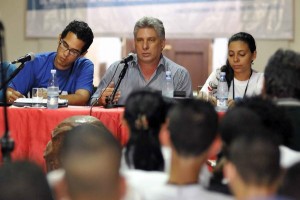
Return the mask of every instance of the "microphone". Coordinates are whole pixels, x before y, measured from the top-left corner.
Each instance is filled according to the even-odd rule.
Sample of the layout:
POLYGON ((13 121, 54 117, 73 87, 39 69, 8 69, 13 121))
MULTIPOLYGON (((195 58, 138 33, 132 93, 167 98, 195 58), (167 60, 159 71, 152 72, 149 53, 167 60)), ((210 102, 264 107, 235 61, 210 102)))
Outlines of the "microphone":
POLYGON ((20 62, 23 63, 29 61, 34 60, 35 56, 34 53, 31 52, 29 53, 24 56, 17 59, 12 62, 12 64, 15 64, 20 62))
POLYGON ((127 56, 122 59, 120 63, 125 63, 129 62, 133 60, 133 56, 134 54, 133 53, 129 53, 127 56))

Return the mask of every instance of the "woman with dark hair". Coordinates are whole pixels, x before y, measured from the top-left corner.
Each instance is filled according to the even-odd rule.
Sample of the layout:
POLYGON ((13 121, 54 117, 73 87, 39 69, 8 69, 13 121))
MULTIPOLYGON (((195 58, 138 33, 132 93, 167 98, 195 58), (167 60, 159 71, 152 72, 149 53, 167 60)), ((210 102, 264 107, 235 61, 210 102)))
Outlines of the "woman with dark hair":
POLYGON ((163 155, 159 138, 159 134, 162 126, 164 124, 167 112, 167 105, 164 101, 161 94, 156 91, 148 89, 144 89, 142 90, 138 90, 131 93, 126 101, 124 115, 124 119, 129 129, 130 134, 128 143, 127 144, 125 152, 125 158, 128 168, 144 170, 151 171, 164 171, 165 165, 163 155))
POLYGON ((226 72, 226 78, 229 90, 228 98, 235 100, 243 98, 246 96, 251 96, 260 94, 262 89, 263 83, 263 73, 258 72, 252 69, 252 65, 255 59, 257 54, 255 41, 253 37, 248 33, 240 32, 235 34, 229 39, 228 44, 228 52, 226 64, 212 73, 207 80, 201 91, 207 94, 211 90, 213 94, 213 98, 216 97, 219 77, 220 72, 226 72))

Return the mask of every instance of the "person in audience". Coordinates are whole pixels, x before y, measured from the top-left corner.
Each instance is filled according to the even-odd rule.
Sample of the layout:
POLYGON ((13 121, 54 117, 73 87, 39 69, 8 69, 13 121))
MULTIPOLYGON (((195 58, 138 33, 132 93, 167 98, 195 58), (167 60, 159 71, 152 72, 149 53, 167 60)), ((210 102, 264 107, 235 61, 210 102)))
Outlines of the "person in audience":
POLYGON ((100 120, 92 116, 82 116, 73 116, 65 119, 53 130, 51 139, 48 143, 44 152, 44 156, 46 164, 47 170, 47 178, 56 200, 57 199, 70 199, 69 194, 64 179, 65 174, 65 170, 62 165, 62 161, 60 157, 62 146, 63 141, 67 134, 70 134, 71 130, 76 127, 80 125, 88 124, 97 127, 102 131, 107 132, 107 129, 100 120))
POLYGON ((85 124, 76 127, 69 131, 64 138, 60 154, 63 168, 65 169, 65 180, 71 200, 83 200, 87 199, 92 200, 99 200, 103 199, 108 200, 114 200, 121 199, 125 193, 125 181, 119 172, 121 159, 121 148, 119 143, 109 131, 103 127, 102 128, 89 124, 85 124))
POLYGON ((287 171, 285 172, 281 187, 280 188, 280 194, 295 200, 300 199, 300 192, 299 188, 300 182, 300 162, 296 163, 287 169, 287 171))
POLYGON ((167 112, 167 103, 163 99, 162 95, 158 92, 149 88, 145 88, 132 92, 126 100, 124 115, 125 124, 129 130, 129 140, 127 143, 125 151, 125 159, 128 168, 152 171, 164 171, 165 167, 164 156, 167 156, 167 148, 161 148, 160 137, 161 131, 166 127, 165 123, 167 112))
POLYGON ((274 101, 278 105, 282 107, 288 114, 293 126, 293 135, 290 137, 288 147, 297 151, 300 151, 300 79, 299 81, 300 73, 300 54, 291 50, 287 50, 279 49, 271 56, 266 66, 264 76, 264 83, 263 94, 274 101))
POLYGON ((287 115, 283 109, 272 102, 271 100, 263 98, 262 96, 255 96, 247 98, 246 98, 241 101, 237 102, 235 106, 239 108, 239 107, 243 108, 247 108, 249 109, 258 115, 261 121, 262 125, 271 131, 274 135, 273 137, 275 138, 278 144, 282 144, 285 145, 287 144, 293 130, 292 129, 292 125, 287 115))
POLYGON ((7 90, 7 99, 8 103, 12 103, 17 99, 21 97, 26 96, 28 92, 31 92, 31 89, 35 87, 46 88, 51 75, 50 71, 55 68, 60 92, 59 94, 59 98, 68 100, 68 105, 86 105, 93 91, 93 78, 94 66, 92 62, 84 57, 93 41, 93 33, 88 24, 82 21, 78 21, 74 20, 68 24, 59 36, 57 51, 37 54, 34 60, 27 62, 22 70, 11 82, 7 90))
POLYGON ((223 177, 224 153, 234 140, 237 137, 242 134, 248 134, 250 135, 257 131, 257 127, 264 127, 272 133, 272 137, 280 149, 281 158, 280 159, 280 163, 281 167, 286 168, 290 166, 296 162, 300 161, 300 154, 285 146, 290 137, 292 131, 292 127, 291 123, 283 110, 271 101, 258 96, 254 97, 248 97, 236 103, 236 105, 227 112, 220 122, 220 131, 222 139, 222 150, 218 157, 217 164, 214 170, 212 178, 210 182, 209 189, 228 193, 228 188, 226 182, 223 177))
MULTIPOLYGON (((165 46, 165 31, 163 23, 159 19, 151 17, 143 17, 136 22, 133 33, 134 37, 134 42, 136 54, 133 54, 133 60, 129 62, 127 71, 121 83, 118 91, 113 101, 119 104, 124 104, 127 98, 132 91, 139 88, 148 87, 161 91, 166 78, 166 71, 171 71, 171 74, 175 91, 185 91, 186 96, 192 96, 192 86, 190 76, 187 70, 183 67, 177 64, 166 57, 162 53, 165 46)), ((106 98, 109 97, 114 89, 114 85, 117 81, 124 66, 121 60, 113 63, 106 72, 91 100, 91 104, 96 105, 106 105, 106 98)))
POLYGON ((206 81, 204 85, 200 91, 206 95, 199 95, 202 96, 206 96, 211 90, 212 94, 210 101, 216 104, 216 99, 219 76, 220 72, 226 72, 226 78, 229 90, 228 98, 229 100, 229 104, 231 104, 236 100, 249 96, 256 95, 260 94, 263 86, 263 73, 258 72, 252 68, 253 63, 256 58, 257 54, 256 45, 255 40, 251 34, 244 32, 240 32, 231 36, 228 42, 228 47, 227 60, 225 65, 215 71, 213 71, 206 81))
POLYGON ((53 130, 51 139, 48 143, 44 152, 44 158, 46 163, 47 171, 47 179, 56 199, 68 199, 69 195, 64 180, 65 171, 62 165, 60 156, 62 143, 64 139, 66 134, 75 127, 80 125, 87 124, 94 125, 102 130, 107 131, 106 127, 104 126, 102 122, 98 119, 92 116, 72 116, 65 119, 53 130))
MULTIPOLYGON (((0 85, 2 88, 2 71, 3 69, 3 72, 5 80, 3 80, 4 81, 6 81, 11 75, 15 70, 17 68, 15 64, 12 64, 8 62, 5 62, 1 63, 0 61, 0 68, 1 66, 0 73, 0 85)), ((0 103, 3 102, 4 102, 3 89, 1 89, 0 92, 0 103)))
POLYGON ((222 148, 217 157, 215 166, 211 166, 213 167, 212 175, 209 181, 208 188, 209 190, 214 191, 220 192, 226 194, 232 194, 228 187, 226 179, 224 179, 223 170, 224 165, 225 161, 224 152, 226 152, 232 141, 235 138, 242 133, 247 133, 252 134, 252 127, 262 126, 261 120, 259 116, 248 108, 240 107, 234 107, 228 110, 225 115, 221 120, 219 126, 219 131, 221 135, 222 143, 222 148))
POLYGON ((253 97, 244 99, 236 104, 237 107, 246 107, 250 109, 256 113, 260 118, 263 125, 265 127, 273 133, 273 138, 276 139, 277 144, 280 145, 281 161, 281 165, 283 168, 287 168, 295 163, 300 161, 300 152, 295 150, 289 146, 294 134, 293 123, 290 118, 289 113, 280 106, 277 106, 275 103, 268 99, 264 99, 258 96, 259 97, 253 97))
POLYGON ((235 138, 229 147, 226 157, 227 160, 224 167, 224 174, 234 195, 236 200, 259 199, 264 200, 275 199, 285 199, 276 194, 280 183, 282 172, 280 165, 280 152, 277 143, 272 140, 272 133, 266 133, 269 131, 265 128, 261 128, 251 134, 242 134, 235 138))
POLYGON ((17 162, 6 163, 0 166, 0 199, 3 200, 53 200, 52 194, 49 186, 46 179, 45 175, 40 167, 33 163, 28 161, 15 161, 17 162))
POLYGON ((232 199, 225 195, 211 192, 204 189, 199 180, 199 174, 202 168, 206 164, 206 160, 217 152, 219 148, 219 141, 217 137, 218 117, 214 108, 210 103, 199 100, 191 99, 185 99, 172 107, 168 115, 169 122, 168 127, 170 134, 171 152, 172 150, 171 163, 171 167, 169 175, 161 172, 160 176, 156 173, 149 172, 140 178, 143 180, 152 180, 151 185, 147 181, 148 186, 143 188, 139 185, 143 184, 139 181, 136 187, 139 191, 144 199, 151 199, 155 200, 166 199, 232 199), (149 179, 154 176, 156 179, 149 179))

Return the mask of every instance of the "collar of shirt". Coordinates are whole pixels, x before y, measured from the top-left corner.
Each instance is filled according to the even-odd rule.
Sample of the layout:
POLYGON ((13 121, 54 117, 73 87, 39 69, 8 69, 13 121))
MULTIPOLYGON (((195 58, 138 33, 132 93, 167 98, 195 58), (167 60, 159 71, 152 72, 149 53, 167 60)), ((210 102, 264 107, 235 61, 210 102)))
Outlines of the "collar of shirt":
MULTIPOLYGON (((149 83, 146 85, 150 84, 150 83, 154 78, 155 77, 161 73, 162 72, 167 70, 166 67, 165 63, 165 59, 163 55, 161 53, 161 57, 157 67, 155 71, 149 80, 147 82, 149 83)), ((137 54, 134 54, 134 60, 133 58, 131 66, 137 68, 139 71, 142 77, 143 77, 142 74, 140 67, 138 64, 137 59, 137 54)))

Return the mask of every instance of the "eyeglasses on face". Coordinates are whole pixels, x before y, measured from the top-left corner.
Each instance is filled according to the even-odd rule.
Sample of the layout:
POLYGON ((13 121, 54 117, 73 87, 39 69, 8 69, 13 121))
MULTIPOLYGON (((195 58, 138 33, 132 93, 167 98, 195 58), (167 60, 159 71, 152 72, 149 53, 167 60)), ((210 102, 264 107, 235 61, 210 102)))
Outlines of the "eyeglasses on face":
POLYGON ((60 39, 59 46, 59 47, 65 51, 69 51, 69 54, 72 56, 76 57, 80 55, 82 53, 78 50, 74 49, 70 49, 68 44, 62 39, 60 39))

